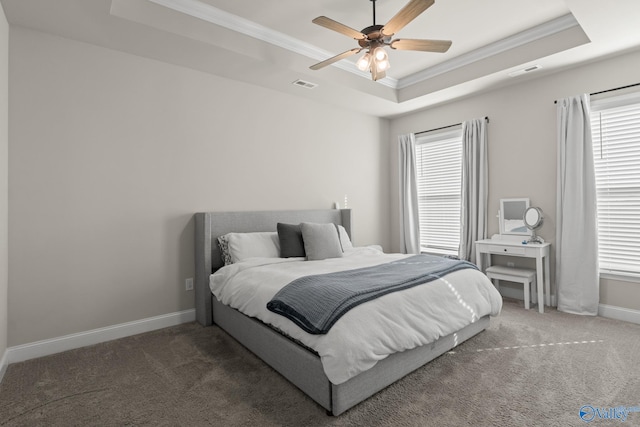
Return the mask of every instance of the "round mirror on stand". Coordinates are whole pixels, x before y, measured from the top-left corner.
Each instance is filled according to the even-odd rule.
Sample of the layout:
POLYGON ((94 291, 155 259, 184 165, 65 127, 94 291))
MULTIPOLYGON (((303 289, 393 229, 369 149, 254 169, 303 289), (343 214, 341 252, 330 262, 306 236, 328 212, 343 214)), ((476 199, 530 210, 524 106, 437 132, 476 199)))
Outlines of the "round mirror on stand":
POLYGON ((540 237, 536 235, 536 230, 540 228, 543 224, 544 217, 541 209, 537 207, 528 207, 524 213, 523 219, 526 227, 531 230, 532 234, 530 239, 526 243, 544 243, 544 240, 540 237))

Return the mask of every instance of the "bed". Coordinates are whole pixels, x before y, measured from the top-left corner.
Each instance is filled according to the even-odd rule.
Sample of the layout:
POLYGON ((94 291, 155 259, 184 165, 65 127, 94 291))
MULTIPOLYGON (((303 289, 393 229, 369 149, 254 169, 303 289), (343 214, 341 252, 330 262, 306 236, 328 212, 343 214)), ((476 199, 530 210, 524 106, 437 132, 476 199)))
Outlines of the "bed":
MULTIPOLYGON (((204 326, 217 325, 272 367, 333 415, 337 416, 411 372, 484 330, 489 326, 489 313, 484 313, 472 322, 422 345, 382 357, 369 367, 336 381, 333 372, 323 367, 323 350, 315 349, 305 341, 305 333, 286 335, 280 325, 275 327, 259 319, 261 315, 247 316, 237 309, 223 303, 212 293, 212 289, 217 292, 212 274, 217 271, 219 275, 230 268, 221 269, 224 265, 217 237, 232 233, 274 232, 278 223, 297 224, 302 223, 331 224, 340 225, 349 237, 352 231, 351 211, 347 209, 339 210, 327 210, 236 212, 218 212, 196 213, 195 218, 195 251, 196 269, 195 274, 196 318, 204 326)), ((491 314, 496 315, 500 311, 501 299, 491 284, 482 273, 472 270, 479 276, 473 280, 485 280, 489 285, 485 292, 492 293, 491 314)), ((354 262, 359 262, 360 252, 376 250, 355 248, 353 258, 354 262)), ((333 328, 339 330, 341 323, 347 321, 339 319, 333 328)), ((265 267, 256 261, 256 268, 274 268, 269 265, 265 267)), ((296 260, 282 264, 294 265, 296 260)))

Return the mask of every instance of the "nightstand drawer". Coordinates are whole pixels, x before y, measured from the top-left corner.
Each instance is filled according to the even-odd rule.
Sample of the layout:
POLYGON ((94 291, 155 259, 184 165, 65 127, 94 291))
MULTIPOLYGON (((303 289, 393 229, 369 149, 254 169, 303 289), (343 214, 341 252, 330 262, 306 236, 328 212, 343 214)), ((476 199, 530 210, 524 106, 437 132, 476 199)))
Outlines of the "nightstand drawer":
POLYGON ((526 247, 508 246, 496 245, 492 245, 487 252, 495 254, 519 255, 524 255, 526 247))

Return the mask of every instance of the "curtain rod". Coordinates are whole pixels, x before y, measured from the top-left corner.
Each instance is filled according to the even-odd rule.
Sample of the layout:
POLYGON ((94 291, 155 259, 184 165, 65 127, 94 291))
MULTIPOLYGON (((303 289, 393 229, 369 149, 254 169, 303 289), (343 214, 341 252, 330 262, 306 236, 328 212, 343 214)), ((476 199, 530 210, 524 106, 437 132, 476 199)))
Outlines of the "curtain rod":
MULTIPOLYGON (((592 93, 590 93, 590 96, 592 96, 610 92, 629 88, 631 87, 640 86, 640 83, 636 83, 628 85, 619 87, 601 91, 592 93)), ((555 100, 553 104, 557 104, 557 100, 555 100)))
MULTIPOLYGON (((462 125, 464 123, 456 123, 458 124, 454 124, 437 128, 423 131, 415 133, 414 135, 417 135, 430 132, 441 130, 445 129, 462 125)), ((489 118, 490 117, 486 116, 484 118, 489 124, 489 118)))

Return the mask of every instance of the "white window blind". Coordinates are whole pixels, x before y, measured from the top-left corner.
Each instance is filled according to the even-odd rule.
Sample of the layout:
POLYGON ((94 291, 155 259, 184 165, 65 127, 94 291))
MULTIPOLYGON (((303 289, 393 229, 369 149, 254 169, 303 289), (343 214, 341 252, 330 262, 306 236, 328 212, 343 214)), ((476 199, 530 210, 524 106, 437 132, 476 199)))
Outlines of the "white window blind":
POLYGON ((461 126, 442 132, 418 135, 416 139, 416 160, 419 207, 420 237, 421 251, 442 254, 457 255, 460 242, 461 178, 462 135, 461 126))
POLYGON ((592 128, 598 212, 598 229, 600 268, 602 272, 625 275, 640 275, 640 93, 592 102, 591 124, 592 128))

